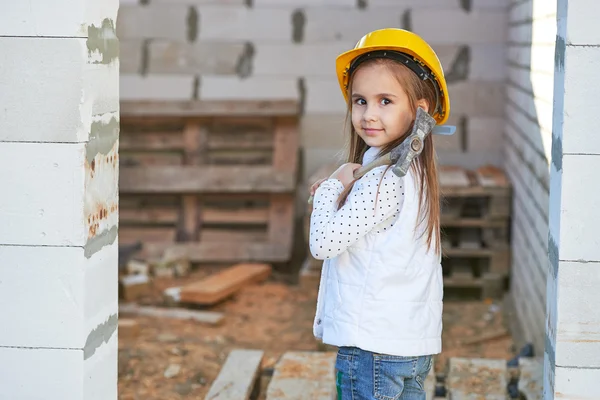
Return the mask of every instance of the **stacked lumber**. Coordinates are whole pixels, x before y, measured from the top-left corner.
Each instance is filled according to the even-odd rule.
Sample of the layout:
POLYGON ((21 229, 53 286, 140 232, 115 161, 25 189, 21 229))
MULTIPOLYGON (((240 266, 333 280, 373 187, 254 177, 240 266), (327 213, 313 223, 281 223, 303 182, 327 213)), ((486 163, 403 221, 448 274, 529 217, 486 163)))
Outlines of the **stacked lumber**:
POLYGON ((488 166, 472 171, 456 167, 442 167, 440 173, 440 180, 443 199, 441 220, 442 234, 444 285, 447 290, 455 289, 463 291, 470 289, 478 290, 480 298, 499 298, 503 296, 506 281, 509 275, 511 258, 509 233, 510 227, 511 189, 505 174, 498 168, 488 166))
POLYGON ((298 105, 294 102, 225 101, 209 103, 195 101, 191 102, 124 102, 121 106, 120 164, 120 212, 119 241, 123 244, 143 242, 145 257, 155 257, 168 252, 193 262, 240 262, 244 261, 285 262, 291 257, 294 202, 297 181, 298 159, 298 105))

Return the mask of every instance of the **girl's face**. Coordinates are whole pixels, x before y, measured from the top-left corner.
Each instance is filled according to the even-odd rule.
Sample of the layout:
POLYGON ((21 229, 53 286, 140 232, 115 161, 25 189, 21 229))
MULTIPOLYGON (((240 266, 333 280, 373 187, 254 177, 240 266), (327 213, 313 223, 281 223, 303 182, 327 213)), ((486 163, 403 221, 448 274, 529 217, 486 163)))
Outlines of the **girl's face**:
MULTIPOLYGON (((414 117, 407 94, 397 79, 386 66, 378 63, 371 63, 360 68, 353 74, 351 100, 352 123, 355 130, 369 147, 381 147, 402 137, 410 127, 414 117)), ((419 105, 427 110, 425 101, 418 101, 419 105)))

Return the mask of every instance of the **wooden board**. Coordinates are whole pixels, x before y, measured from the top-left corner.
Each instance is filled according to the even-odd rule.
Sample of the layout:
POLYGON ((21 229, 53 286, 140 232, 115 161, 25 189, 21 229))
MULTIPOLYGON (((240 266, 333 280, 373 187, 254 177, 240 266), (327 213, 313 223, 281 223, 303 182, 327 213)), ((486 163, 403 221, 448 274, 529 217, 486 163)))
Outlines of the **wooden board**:
POLYGON ((295 188, 295 174, 284 171, 277 171, 270 167, 264 166, 159 166, 155 167, 125 167, 120 169, 120 189, 122 193, 187 193, 191 192, 198 193, 233 193, 254 192, 273 193, 292 192, 295 188))
POLYGON ((162 308, 146 306, 139 306, 138 304, 123 304, 119 305, 119 314, 143 316, 158 318, 165 318, 185 320, 190 320, 211 325, 215 325, 220 323, 224 317, 223 313, 208 311, 200 311, 184 309, 170 308, 162 308))
POLYGON ((231 117, 238 116, 290 116, 295 117, 299 115, 299 106, 298 102, 294 100, 260 101, 253 100, 243 101, 238 100, 208 101, 122 101, 120 105, 120 112, 122 116, 131 117, 142 117, 146 116, 150 117, 170 117, 179 118, 183 117, 196 118, 219 116, 231 117))
POLYGON ((216 379, 211 386, 204 400, 247 400, 249 399, 258 378, 263 355, 263 351, 257 350, 249 350, 237 349, 230 352, 225 362, 216 379))
POLYGON ((239 264, 217 273, 197 282, 191 283, 182 287, 180 294, 182 302, 204 305, 212 305, 232 295, 246 285, 254 284, 262 281, 268 278, 271 273, 271 266, 267 264, 239 264))
POLYGON ((286 352, 276 364, 274 373, 267 389, 266 400, 333 400, 336 392, 334 373, 335 363, 337 354, 333 352, 286 352))

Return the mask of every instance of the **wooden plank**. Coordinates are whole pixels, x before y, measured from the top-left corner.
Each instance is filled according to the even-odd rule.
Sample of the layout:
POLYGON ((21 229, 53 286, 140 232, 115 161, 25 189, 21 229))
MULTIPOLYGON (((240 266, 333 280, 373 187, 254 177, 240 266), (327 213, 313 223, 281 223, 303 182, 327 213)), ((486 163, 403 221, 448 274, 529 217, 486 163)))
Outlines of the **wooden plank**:
POLYGON ((299 116, 299 105, 297 101, 292 100, 262 101, 243 101, 239 100, 205 101, 197 100, 199 101, 122 101, 120 105, 120 112, 122 116, 151 117, 188 117, 195 118, 221 116, 227 117, 242 116, 299 116))
POLYGON ((163 242, 174 242, 176 237, 176 230, 172 227, 167 227, 153 226, 149 227, 129 226, 119 226, 118 233, 120 243, 134 243, 140 240, 143 244, 150 242, 158 243, 163 242))
POLYGON ((484 398, 488 400, 505 400, 507 397, 506 388, 507 384, 506 373, 506 360, 494 359, 472 359, 452 357, 449 362, 449 369, 446 381, 451 400, 474 400, 484 398))
POLYGON ((183 150, 184 146, 183 135, 182 137, 181 131, 175 131, 173 132, 121 132, 119 139, 119 148, 120 152, 127 151, 150 151, 154 150, 163 151, 172 151, 183 150))
POLYGON ((238 133, 210 133, 208 137, 208 149, 213 150, 220 150, 229 149, 244 150, 255 149, 272 150, 274 145, 273 138, 273 134, 268 132, 242 132, 238 133))
POLYGON ((283 118, 278 118, 275 129, 273 161, 273 168, 277 171, 283 171, 295 174, 297 169, 298 159, 298 152, 299 140, 298 129, 296 121, 283 118))
POLYGON ((239 150, 212 152, 207 156, 207 164, 220 165, 270 165, 272 162, 272 154, 270 150, 261 150, 247 149, 241 151, 239 150))
POLYGON ((119 222, 122 224, 134 223, 138 224, 176 224, 179 217, 179 210, 176 208, 159 207, 155 208, 139 208, 135 209, 131 208, 121 208, 119 211, 119 222))
POLYGON ((176 308, 164 308, 145 306, 141 306, 131 303, 119 305, 119 314, 128 315, 146 316, 149 317, 174 319, 185 320, 190 320, 210 325, 217 325, 225 318, 223 313, 211 311, 201 311, 176 308))
POLYGON ((291 195, 272 195, 271 200, 271 205, 269 211, 268 240, 272 243, 278 243, 285 247, 291 247, 293 242, 294 224, 295 198, 291 195))
POLYGON ((482 186, 490 187, 489 186, 495 187, 499 186, 504 187, 508 187, 509 183, 507 178, 505 174, 500 168, 490 165, 486 165, 479 168, 475 171, 475 175, 479 184, 482 186))
POLYGON ((267 389, 266 400, 330 400, 335 398, 336 390, 334 373, 336 357, 336 352, 286 352, 276 364, 274 373, 267 389))
POLYGON ((200 242, 222 242, 227 243, 233 246, 240 242, 265 242, 267 235, 264 230, 253 230, 231 229, 203 228, 200 234, 200 242))
POLYGON ((271 274, 272 267, 267 264, 239 264, 225 270, 210 276, 197 282, 191 283, 182 287, 180 294, 182 302, 204 305, 212 305, 232 295, 245 286, 263 281, 271 274))
POLYGON ((266 224, 269 219, 269 209, 264 208, 252 209, 242 209, 234 210, 210 208, 205 207, 203 211, 202 219, 205 224, 266 224))
POLYGON ((478 218, 458 217, 441 215, 441 225, 444 227, 479 227, 483 228, 490 227, 495 227, 500 228, 507 227, 509 223, 508 218, 500 218, 496 219, 490 218, 478 218))
POLYGON ((204 400, 247 400, 249 399, 258 378, 263 356, 263 351, 257 350, 251 350, 237 349, 231 351, 228 356, 216 379, 211 386, 204 400))
MULTIPOLYGON (((184 146, 184 156, 183 160, 186 165, 199 165, 204 163, 206 158, 207 131, 197 123, 189 122, 185 127, 183 134, 184 146)), ((181 217, 179 233, 179 238, 184 241, 193 241, 198 239, 199 235, 200 227, 201 210, 198 197, 192 194, 186 194, 182 196, 181 205, 181 217)))
POLYGON ((261 166, 166 166, 162 167, 124 167, 120 169, 120 193, 187 193, 191 192, 204 193, 229 193, 252 192, 277 193, 294 191, 295 187, 295 173, 276 171, 271 167, 261 166))
POLYGON ((285 248, 279 244, 275 243, 238 243, 238 244, 210 242, 206 243, 187 243, 175 244, 167 242, 163 243, 150 243, 143 245, 150 255, 159 255, 166 251, 171 254, 188 258, 192 262, 198 263, 203 262, 241 262, 245 261, 252 262, 283 262, 288 261, 291 255, 291 248, 285 248))
POLYGON ((120 158, 120 166, 132 166, 155 165, 182 165, 182 156, 180 153, 158 152, 121 152, 119 156, 120 158))
POLYGON ((466 171, 461 168, 457 167, 444 167, 439 169, 439 181, 443 192, 445 188, 452 187, 466 187, 470 186, 470 182, 466 173, 466 171))

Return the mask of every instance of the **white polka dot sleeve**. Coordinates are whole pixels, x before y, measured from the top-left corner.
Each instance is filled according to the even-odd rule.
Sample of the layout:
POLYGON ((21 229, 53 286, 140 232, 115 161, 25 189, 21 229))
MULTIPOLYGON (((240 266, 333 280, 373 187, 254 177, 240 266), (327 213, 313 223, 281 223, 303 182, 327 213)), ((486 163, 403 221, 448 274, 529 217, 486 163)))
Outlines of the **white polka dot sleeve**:
MULTIPOLYGON (((380 167, 371 171, 362 178, 356 182, 343 207, 337 211, 337 201, 344 188, 339 180, 331 179, 322 183, 315 193, 313 201, 313 210, 311 215, 309 244, 312 255, 317 259, 323 260, 335 257, 343 252, 360 238, 364 236, 386 220, 396 218, 402 206, 404 194, 402 179, 398 177, 390 170, 382 177, 387 167, 380 167)), ((383 227, 381 231, 388 229, 383 227)))

